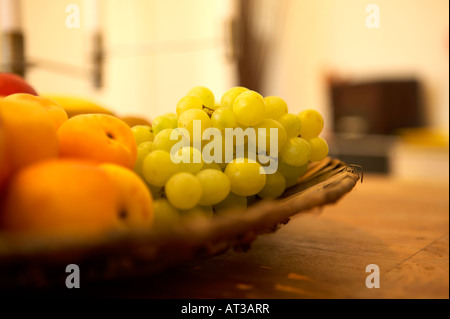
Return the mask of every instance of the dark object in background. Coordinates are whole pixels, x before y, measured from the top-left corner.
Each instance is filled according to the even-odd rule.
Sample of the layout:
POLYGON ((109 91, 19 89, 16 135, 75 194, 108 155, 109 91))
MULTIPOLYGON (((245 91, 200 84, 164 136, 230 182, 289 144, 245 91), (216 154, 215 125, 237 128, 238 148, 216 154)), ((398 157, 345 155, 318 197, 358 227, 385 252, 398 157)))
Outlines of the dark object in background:
POLYGON ((338 158, 348 163, 362 165, 365 172, 389 173, 389 156, 390 150, 395 140, 395 135, 399 129, 406 128, 425 126, 420 83, 414 79, 391 81, 377 81, 360 83, 340 82, 330 82, 331 105, 333 113, 334 135, 333 140, 330 144, 330 155, 338 158))
POLYGON ((6 32, 1 35, 2 47, 2 55, 3 61, 0 61, 0 71, 2 72, 13 73, 25 78, 26 71, 25 50, 25 45, 24 36, 22 32, 16 31, 6 32))
POLYGON ((236 2, 237 10, 237 14, 230 22, 230 45, 228 57, 237 64, 238 85, 248 88, 264 95, 263 89, 264 79, 270 76, 267 72, 267 67, 268 63, 267 59, 273 49, 279 46, 278 39, 281 39, 283 32, 286 32, 285 24, 288 7, 288 0, 267 1, 255 0, 239 0, 236 2))
POLYGON ((341 133, 360 134, 395 134, 398 129, 421 126, 425 124, 422 109, 420 84, 417 80, 411 79, 412 80, 380 81, 360 83, 335 83, 331 84, 331 99, 335 132, 341 133))
POLYGON ((354 164, 362 166, 363 172, 389 173, 390 169, 390 151, 395 142, 395 137, 392 135, 349 135, 336 133, 330 141, 329 146, 329 154, 331 157, 335 157, 349 164, 354 164))

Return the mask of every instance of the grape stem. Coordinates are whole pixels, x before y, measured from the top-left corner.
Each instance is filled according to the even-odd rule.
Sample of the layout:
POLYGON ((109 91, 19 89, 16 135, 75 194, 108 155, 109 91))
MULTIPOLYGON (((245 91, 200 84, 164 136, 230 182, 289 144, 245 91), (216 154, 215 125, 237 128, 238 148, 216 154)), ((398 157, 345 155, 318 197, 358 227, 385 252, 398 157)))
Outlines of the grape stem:
POLYGON ((208 111, 205 111, 209 117, 211 118, 212 114, 214 111, 214 109, 207 107, 204 105, 202 106, 204 110, 206 109, 208 111))

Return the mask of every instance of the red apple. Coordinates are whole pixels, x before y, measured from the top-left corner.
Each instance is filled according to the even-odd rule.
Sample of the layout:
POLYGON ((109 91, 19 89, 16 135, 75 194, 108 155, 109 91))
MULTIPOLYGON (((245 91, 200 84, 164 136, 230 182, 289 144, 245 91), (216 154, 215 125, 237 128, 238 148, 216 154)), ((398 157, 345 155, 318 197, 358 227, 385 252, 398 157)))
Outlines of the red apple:
POLYGON ((34 95, 39 95, 32 86, 25 81, 25 79, 18 75, 11 73, 0 72, 0 96, 7 96, 16 93, 26 93, 34 95))

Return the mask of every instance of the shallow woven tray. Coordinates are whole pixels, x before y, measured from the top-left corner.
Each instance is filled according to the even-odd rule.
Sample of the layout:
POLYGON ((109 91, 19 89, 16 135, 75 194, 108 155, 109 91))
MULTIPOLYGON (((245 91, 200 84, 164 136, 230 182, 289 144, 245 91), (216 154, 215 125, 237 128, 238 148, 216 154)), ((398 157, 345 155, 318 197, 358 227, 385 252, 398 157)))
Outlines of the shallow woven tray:
POLYGON ((192 260, 210 257, 220 254, 230 249, 246 251, 257 236, 276 231, 281 225, 286 224, 291 216, 310 211, 315 208, 334 203, 353 189, 360 177, 357 167, 332 158, 327 158, 320 162, 311 164, 306 173, 296 185, 286 190, 282 197, 275 201, 259 201, 253 204, 242 214, 235 214, 224 217, 216 217, 204 223, 193 223, 169 229, 162 229, 124 235, 112 234, 106 238, 94 241, 81 240, 69 242, 50 242, 12 241, 0 236, 0 289, 10 288, 63 286, 68 275, 65 271, 67 264, 78 264, 83 275, 83 281, 100 281, 126 277, 153 274, 166 268, 192 260))

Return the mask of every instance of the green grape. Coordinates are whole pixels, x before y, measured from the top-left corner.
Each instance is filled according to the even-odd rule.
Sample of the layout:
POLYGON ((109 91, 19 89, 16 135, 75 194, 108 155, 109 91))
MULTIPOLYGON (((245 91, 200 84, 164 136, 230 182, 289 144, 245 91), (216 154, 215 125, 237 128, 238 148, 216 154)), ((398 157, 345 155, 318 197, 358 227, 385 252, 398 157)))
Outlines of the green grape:
POLYGON ((312 162, 316 161, 320 161, 327 157, 329 150, 327 142, 321 137, 314 137, 308 140, 311 148, 311 154, 310 161, 312 162))
POLYGON ((259 153, 256 159, 258 163, 262 166, 265 171, 266 174, 271 174, 275 173, 278 169, 279 158, 277 153, 277 156, 269 156, 263 153, 259 153))
POLYGON ((153 151, 154 150, 153 145, 153 141, 148 141, 140 143, 137 147, 139 150, 139 148, 147 150, 149 153, 153 151))
POLYGON ((199 202, 201 198, 202 194, 202 187, 200 181, 193 175, 189 173, 185 172, 179 172, 170 177, 165 186, 165 190, 167 198, 171 204, 175 207, 179 209, 190 209, 196 206, 199 202))
POLYGON ((289 188, 297 184, 298 182, 298 178, 289 177, 284 179, 286 179, 286 188, 289 188))
POLYGON ((275 199, 281 196, 285 190, 286 188, 286 180, 283 175, 279 172, 275 172, 274 174, 268 174, 266 177, 266 183, 262 190, 256 194, 261 198, 264 199, 275 199))
POLYGON ((183 221, 187 221, 190 222, 195 221, 196 223, 208 221, 213 218, 213 210, 211 206, 196 206, 192 208, 185 210, 180 210, 180 215, 183 221))
POLYGON ((252 90, 248 90, 240 94, 235 100, 233 106, 233 110, 236 116, 236 119, 239 124, 246 126, 252 126, 257 124, 263 120, 265 116, 265 102, 263 97, 258 93, 252 90))
POLYGON ((206 169, 207 162, 210 162, 211 165, 215 165, 216 169, 218 166, 221 171, 224 166, 225 160, 225 142, 221 135, 213 138, 207 141, 203 141, 202 148, 202 155, 205 162, 203 169, 206 169))
POLYGON ((147 155, 151 153, 151 151, 145 147, 144 143, 153 143, 151 142, 145 142, 140 144, 139 144, 137 148, 137 156, 135 164, 133 169, 135 173, 136 173, 141 177, 143 177, 142 171, 143 163, 144 159, 148 156, 147 155))
MULTIPOLYGON (((222 134, 222 147, 223 161, 225 162, 230 161, 237 156, 240 157, 247 157, 246 155, 248 152, 248 140, 256 141, 255 131, 253 128, 249 128, 249 130, 243 126, 239 125, 233 129, 234 128, 225 128, 225 134, 222 134)), ((256 148, 256 146, 254 143, 249 146, 253 146, 256 148)), ((256 154, 256 150, 255 148, 253 154, 256 154)))
POLYGON ((201 151, 197 149, 190 146, 186 146, 179 149, 172 157, 172 161, 179 166, 179 171, 187 172, 192 174, 196 174, 203 168, 204 162, 202 156, 201 151))
POLYGON ((162 116, 164 116, 170 119, 171 123, 171 128, 176 128, 178 125, 178 115, 174 113, 167 113, 162 116))
POLYGON ((307 164, 310 158, 311 154, 311 148, 309 144, 305 139, 298 137, 293 137, 286 141, 286 142, 281 149, 279 155, 280 159, 290 165, 297 166, 301 166, 307 164))
POLYGON ((154 135, 152 127, 148 125, 136 125, 131 128, 132 132, 137 145, 141 144, 143 142, 149 141, 153 141, 154 137, 154 135))
POLYGON ((222 140, 222 146, 221 150, 222 154, 222 158, 218 164, 220 165, 223 171, 224 166, 231 161, 236 158, 238 150, 240 152, 239 157, 247 158, 248 157, 246 137, 242 140, 235 138, 231 141, 225 136, 222 140))
POLYGON ((195 109, 189 109, 184 112, 179 116, 178 123, 178 127, 186 129, 189 134, 189 138, 191 142, 201 142, 203 133, 207 128, 211 127, 211 120, 207 114, 201 110, 195 109), (194 132, 195 127, 199 127, 199 131, 194 132))
POLYGON ((185 95, 190 96, 195 96, 201 99, 203 103, 203 106, 209 109, 214 109, 215 105, 215 100, 214 95, 211 90, 205 87, 199 86, 197 86, 193 88, 185 95))
POLYGON ((277 153, 279 151, 287 140, 286 132, 284 128, 278 121, 271 119, 263 119, 262 121, 253 127, 256 131, 256 141, 250 140, 252 142, 256 145, 258 154, 262 152, 273 156, 277 156, 277 154, 270 154, 271 149, 271 129, 277 129, 277 138, 276 140, 272 137, 277 145, 272 146, 277 153))
POLYGON ((228 164, 225 170, 225 175, 230 179, 231 192, 243 196, 249 196, 257 194, 264 187, 266 180, 266 176, 263 168, 260 164, 255 161, 248 159, 241 158, 237 158, 228 164))
POLYGON ((278 163, 278 172, 279 172, 285 177, 286 183, 286 188, 288 188, 296 184, 299 178, 304 175, 308 168, 308 163, 301 166, 294 166, 287 164, 283 161, 280 160, 278 163))
POLYGON ((176 111, 179 117, 183 112, 184 112, 189 109, 197 109, 202 110, 203 106, 203 102, 202 101, 199 97, 195 96, 186 96, 182 98, 181 98, 177 104, 176 109, 176 111))
POLYGON ((152 124, 153 132, 155 136, 155 138, 157 134, 164 129, 173 129, 177 127, 176 123, 174 126, 174 121, 172 117, 165 115, 160 115, 153 120, 152 124))
POLYGON ((172 162, 169 152, 161 150, 155 150, 147 155, 143 161, 142 169, 142 173, 145 180, 150 184, 156 186, 164 186, 170 177, 178 171, 178 165, 172 162))
POLYGON ((247 197, 245 196, 240 196, 230 192, 226 198, 224 200, 213 206, 214 212, 218 215, 225 216, 234 214, 241 213, 247 208, 247 197))
POLYGON ((157 199, 153 202, 154 214, 154 219, 152 227, 156 229, 164 229, 172 227, 176 225, 180 222, 180 215, 177 209, 172 206, 167 199, 157 199))
POLYGON ((300 117, 301 125, 300 136, 307 140, 313 137, 319 136, 322 130, 324 125, 324 121, 322 115, 317 111, 313 109, 306 109, 308 110, 301 111, 298 115, 299 119, 300 117))
POLYGON ((227 107, 220 107, 215 110, 211 116, 211 122, 212 126, 218 129, 223 133, 225 130, 225 128, 233 128, 237 127, 237 123, 235 115, 232 109, 227 107))
POLYGON ((290 138, 299 136, 301 129, 301 123, 300 118, 296 115, 291 113, 287 113, 279 118, 278 121, 285 129, 287 136, 288 140, 290 138))
POLYGON ((236 86, 238 87, 234 87, 228 90, 222 95, 221 102, 220 104, 225 107, 232 108, 235 100, 237 96, 246 91, 248 91, 248 89, 244 87, 236 86))
POLYGON ((266 105, 266 112, 265 117, 268 118, 272 119, 277 120, 288 112, 288 107, 285 101, 281 98, 277 96, 268 96, 264 98, 266 105))
POLYGON ((170 153, 173 147, 181 138, 181 135, 178 140, 171 140, 170 136, 173 130, 174 129, 164 129, 157 134, 153 142, 153 149, 156 150, 162 150, 166 151, 170 153))
POLYGON ((203 170, 210 169, 219 170, 217 171, 222 171, 222 170, 218 163, 212 162, 210 163, 204 163, 202 169, 203 170))
POLYGON ((226 198, 230 191, 230 183, 228 177, 221 171, 216 170, 212 169, 205 169, 196 174, 196 175, 202 186, 202 196, 199 202, 200 205, 206 205, 208 206, 216 204, 220 202, 226 198))

